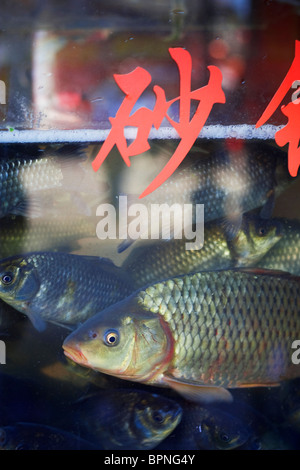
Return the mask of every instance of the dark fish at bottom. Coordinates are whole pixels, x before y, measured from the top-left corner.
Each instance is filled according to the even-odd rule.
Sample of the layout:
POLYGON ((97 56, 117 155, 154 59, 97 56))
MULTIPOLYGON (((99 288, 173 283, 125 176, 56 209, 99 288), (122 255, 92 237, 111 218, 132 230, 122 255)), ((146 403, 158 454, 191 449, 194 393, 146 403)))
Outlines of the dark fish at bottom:
POLYGON ((241 269, 224 271, 202 272, 171 279, 152 285, 135 293, 126 299, 96 315, 68 336, 62 345, 66 355, 80 364, 124 379, 171 387, 190 399, 205 402, 217 400, 233 400, 228 388, 278 385, 283 380, 300 376, 300 367, 292 363, 292 342, 300 337, 300 278, 280 272, 241 269))
POLYGON ((68 432, 48 426, 34 423, 16 423, 16 424, 0 428, 0 450, 96 450, 100 448, 68 432))
POLYGON ((185 401, 181 421, 174 431, 159 447, 159 449, 166 449, 170 448, 171 440, 175 441, 178 449, 201 450, 229 450, 238 448, 247 442, 251 435, 249 429, 241 419, 229 412, 222 411, 216 407, 204 407, 197 404, 185 401))
POLYGON ((133 449, 138 450, 154 448, 174 430, 182 418, 182 407, 173 400, 158 394, 142 390, 122 389, 109 390, 100 390, 93 396, 87 397, 76 404, 72 409, 73 428, 79 429, 81 436, 90 441, 112 450, 126 450, 133 449))

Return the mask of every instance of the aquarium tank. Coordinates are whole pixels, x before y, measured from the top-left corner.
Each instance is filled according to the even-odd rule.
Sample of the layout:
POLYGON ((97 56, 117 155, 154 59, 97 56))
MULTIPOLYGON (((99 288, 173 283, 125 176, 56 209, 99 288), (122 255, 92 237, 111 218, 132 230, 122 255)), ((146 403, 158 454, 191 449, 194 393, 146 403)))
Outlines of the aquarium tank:
POLYGON ((200 450, 300 450, 300 126, 300 3, 296 0, 90 0, 2 0, 0 7, 0 450, 101 450, 105 464, 136 463, 135 451, 142 451, 148 463, 196 463, 200 450), (125 450, 132 460, 122 461, 125 450))

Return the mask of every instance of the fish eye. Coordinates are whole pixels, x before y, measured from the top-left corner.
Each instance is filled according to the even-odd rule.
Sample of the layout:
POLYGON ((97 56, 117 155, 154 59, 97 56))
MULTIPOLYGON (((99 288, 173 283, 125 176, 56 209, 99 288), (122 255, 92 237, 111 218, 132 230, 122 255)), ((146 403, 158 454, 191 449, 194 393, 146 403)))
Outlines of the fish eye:
POLYGON ((13 274, 11 273, 5 273, 2 277, 2 283, 6 285, 8 285, 12 283, 13 279, 13 274))
POLYGON ((260 236, 264 236, 266 233, 266 229, 264 227, 260 226, 259 225, 257 232, 258 235, 260 236))
POLYGON ((226 433, 220 433, 219 437, 222 442, 227 443, 229 442, 230 438, 226 433))
POLYGON ((153 421, 154 421, 158 424, 162 424, 164 422, 164 418, 162 414, 157 411, 155 411, 152 413, 152 417, 153 421))
POLYGON ((117 330, 112 329, 105 331, 104 335, 103 340, 104 338, 104 343, 108 346, 116 346, 119 342, 119 334, 117 330))

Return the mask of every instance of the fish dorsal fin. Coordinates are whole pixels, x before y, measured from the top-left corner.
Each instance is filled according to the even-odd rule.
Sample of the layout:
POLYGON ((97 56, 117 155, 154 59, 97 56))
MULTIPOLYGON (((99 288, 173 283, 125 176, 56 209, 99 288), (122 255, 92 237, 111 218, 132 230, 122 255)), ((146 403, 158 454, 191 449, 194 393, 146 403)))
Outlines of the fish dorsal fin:
MULTIPOLYGON (((83 258, 90 264, 94 263, 95 269, 99 269, 108 274, 116 276, 119 280, 124 282, 129 285, 131 281, 131 277, 129 273, 121 266, 116 265, 110 258, 94 256, 84 255, 79 255, 83 258)), ((78 255, 72 255, 75 256, 80 256, 78 255)))
POLYGON ((124 251, 127 249, 134 243, 134 240, 130 239, 122 241, 118 246, 117 251, 119 253, 125 252, 124 251))
POLYGON ((83 255, 79 255, 88 262, 91 263, 95 263, 96 266, 97 264, 99 268, 101 268, 118 272, 122 272, 124 270, 123 269, 116 265, 110 258, 98 256, 83 255))
POLYGON ((114 263, 110 258, 98 256, 86 255, 79 255, 84 259, 85 259, 90 262, 101 263, 104 265, 106 265, 112 267, 117 267, 114 263))
POLYGON ((187 381, 170 376, 165 375, 163 380, 169 387, 177 391, 181 395, 188 400, 198 403, 207 404, 217 402, 225 402, 229 403, 233 401, 233 398, 231 394, 226 388, 220 387, 196 383, 192 381, 187 381))

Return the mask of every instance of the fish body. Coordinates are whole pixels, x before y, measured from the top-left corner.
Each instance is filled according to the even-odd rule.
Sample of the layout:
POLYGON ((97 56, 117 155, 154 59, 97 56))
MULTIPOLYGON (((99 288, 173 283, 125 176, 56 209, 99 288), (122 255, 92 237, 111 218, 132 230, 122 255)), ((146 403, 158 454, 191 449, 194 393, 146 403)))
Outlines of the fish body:
POLYGON ((274 246, 261 258, 257 264, 258 267, 269 269, 286 271, 296 275, 300 275, 300 220, 291 220, 282 218, 274 219, 280 223, 282 236, 276 247, 274 246))
MULTIPOLYGON (((74 179, 78 176, 76 172, 81 161, 86 159, 80 147, 76 148, 72 145, 66 145, 57 150, 47 149, 40 158, 32 158, 22 155, 7 159, 1 159, 0 164, 0 218, 10 214, 25 215, 31 212, 37 212, 37 198, 40 193, 50 190, 65 189, 69 187, 77 188, 74 179), (68 171, 73 167, 72 172, 68 171)), ((82 177, 79 170, 79 177, 76 184, 82 177)))
POLYGON ((263 434, 259 436, 254 436, 242 446, 241 445, 240 450, 299 450, 299 445, 295 436, 290 436, 286 429, 285 429, 280 426, 277 429, 275 426, 271 426, 270 429, 263 434))
POLYGON ((117 267, 109 259, 87 256, 73 255, 68 253, 42 252, 34 252, 25 255, 10 257, 0 261, 0 298, 21 312, 26 314, 37 328, 41 330, 45 327, 44 322, 48 321, 68 325, 75 325, 107 306, 120 300, 132 293, 132 288, 128 275, 123 273, 122 269, 117 267))
POLYGON ((173 400, 163 396, 143 390, 125 389, 115 389, 111 390, 99 390, 95 395, 78 402, 74 408, 72 416, 76 421, 76 428, 79 428, 81 436, 96 444, 101 444, 104 448, 113 450, 122 449, 153 449, 173 431, 181 420, 182 412, 181 406, 173 400))
POLYGON ((80 364, 124 379, 171 387, 192 400, 206 402, 218 400, 232 401, 228 388, 278 385, 282 380, 300 376, 300 368, 292 362, 292 341, 300 337, 300 279, 285 273, 266 271, 237 269, 233 270, 201 272, 170 279, 152 285, 135 293, 128 298, 96 315, 68 336, 63 345, 66 355, 80 364))
POLYGON ((132 251, 123 264, 124 269, 129 273, 137 289, 152 283, 172 277, 199 271, 221 269, 228 269, 240 266, 252 266, 281 239, 281 227, 279 221, 271 221, 251 216, 244 216, 241 227, 235 238, 229 242, 221 222, 211 222, 204 225, 204 243, 201 249, 185 250, 186 239, 180 239, 157 243, 144 247, 137 247, 132 251))
MULTIPOLYGON (((204 222, 223 218, 226 222, 228 236, 233 239, 240 228, 243 214, 256 208, 264 206, 264 217, 270 217, 272 212, 275 198, 295 180, 288 174, 286 153, 259 143, 259 145, 251 144, 238 151, 225 151, 220 148, 214 152, 207 155, 203 154, 196 156, 194 151, 189 161, 178 168, 173 175, 152 193, 140 199, 129 196, 133 202, 143 203, 149 210, 154 203, 160 205, 167 204, 170 208, 174 205, 194 204, 204 204, 204 222)), ((162 238, 165 238, 165 230, 169 230, 169 224, 164 221, 164 214, 162 210, 162 238)), ((133 242, 128 239, 120 245, 119 252, 125 249, 133 242)), ((144 233, 142 238, 148 238, 144 233)))
POLYGON ((230 208, 242 209, 242 212, 247 212, 264 204, 267 200, 269 192, 274 189, 278 194, 293 181, 288 172, 287 165, 287 158, 285 153, 273 148, 268 148, 260 143, 259 145, 251 144, 239 151, 224 151, 221 147, 214 152, 207 155, 199 153, 198 158, 195 158, 195 151, 191 163, 179 167, 174 174, 161 186, 152 193, 140 200, 145 204, 154 203, 191 203, 205 204, 205 221, 217 219, 228 215, 230 208))
POLYGON ((212 406, 206 407, 187 401, 183 404, 182 420, 170 437, 160 445, 159 449, 167 448, 168 444, 171 440, 175 440, 177 448, 193 450, 228 450, 235 449, 245 444, 251 435, 249 430, 243 421, 229 412, 224 411, 212 406))
POLYGON ((88 237, 95 237, 96 231, 96 220, 92 217, 71 216, 44 218, 45 217, 32 218, 28 218, 20 216, 4 217, 0 221, 0 257, 2 258, 35 251, 60 251, 68 249, 72 250, 77 240, 88 237))
POLYGON ((70 433, 50 426, 33 423, 24 423, 20 422, 12 425, 0 428, 0 450, 96 450, 100 448, 81 438, 70 433))

